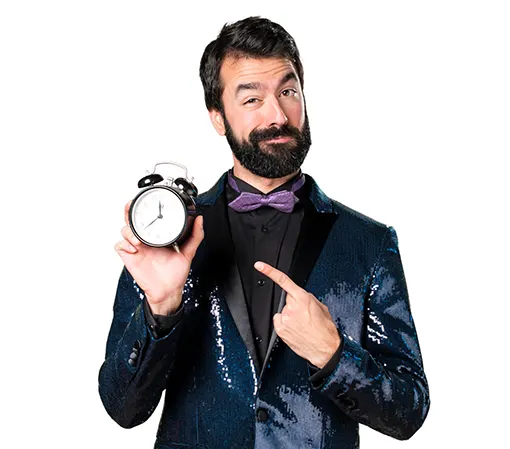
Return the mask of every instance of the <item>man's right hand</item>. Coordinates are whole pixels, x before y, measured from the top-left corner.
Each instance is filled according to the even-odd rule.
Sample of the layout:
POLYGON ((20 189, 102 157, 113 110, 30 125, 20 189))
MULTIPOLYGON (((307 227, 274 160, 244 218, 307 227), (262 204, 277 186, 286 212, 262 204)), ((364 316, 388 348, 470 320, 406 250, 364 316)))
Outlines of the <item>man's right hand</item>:
POLYGON ((124 216, 126 225, 122 228, 121 232, 123 239, 115 245, 115 250, 123 260, 125 266, 137 283, 144 291, 152 312, 161 315, 167 315, 175 312, 180 306, 182 299, 182 291, 189 273, 192 260, 196 253, 197 249, 204 237, 203 224, 203 216, 198 216, 194 221, 191 235, 184 244, 179 247, 180 253, 176 252, 173 248, 158 248, 150 247, 140 242, 133 233, 129 226, 129 221, 128 217, 131 200, 125 205, 124 216))

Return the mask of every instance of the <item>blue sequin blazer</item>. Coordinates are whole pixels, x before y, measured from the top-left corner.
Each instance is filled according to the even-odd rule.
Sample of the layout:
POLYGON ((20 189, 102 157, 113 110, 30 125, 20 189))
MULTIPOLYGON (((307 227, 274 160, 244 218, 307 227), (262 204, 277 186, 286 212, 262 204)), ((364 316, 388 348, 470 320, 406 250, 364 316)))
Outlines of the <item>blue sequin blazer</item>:
MULTIPOLYGON (((327 306, 343 338, 340 360, 334 371, 319 384, 311 384, 312 367, 273 333, 266 358, 261 365, 257 360, 245 302, 239 300, 243 292, 230 235, 224 191, 226 172, 213 188, 197 197, 197 209, 204 217, 205 237, 196 254, 183 292, 184 314, 168 335, 155 339, 147 327, 142 304, 144 293, 125 268, 121 272, 114 304, 114 315, 107 342, 105 361, 99 371, 99 393, 108 414, 123 428, 138 426, 151 416, 165 390, 164 406, 154 447, 160 449, 206 448, 213 449, 307 449, 351 449, 359 447, 359 422, 397 439, 408 439, 421 427, 429 409, 429 393, 394 229, 377 222, 327 197, 310 176, 306 175, 310 202, 305 213, 289 276, 327 306)), ((282 293, 281 306, 286 301, 282 293)))

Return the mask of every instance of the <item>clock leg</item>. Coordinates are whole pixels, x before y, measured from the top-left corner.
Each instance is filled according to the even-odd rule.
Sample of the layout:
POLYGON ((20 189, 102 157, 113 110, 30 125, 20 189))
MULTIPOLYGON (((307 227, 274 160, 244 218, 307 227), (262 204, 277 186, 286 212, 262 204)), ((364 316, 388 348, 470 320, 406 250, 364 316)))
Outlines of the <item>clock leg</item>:
POLYGON ((173 244, 172 245, 172 246, 177 253, 180 253, 179 246, 175 243, 173 244))

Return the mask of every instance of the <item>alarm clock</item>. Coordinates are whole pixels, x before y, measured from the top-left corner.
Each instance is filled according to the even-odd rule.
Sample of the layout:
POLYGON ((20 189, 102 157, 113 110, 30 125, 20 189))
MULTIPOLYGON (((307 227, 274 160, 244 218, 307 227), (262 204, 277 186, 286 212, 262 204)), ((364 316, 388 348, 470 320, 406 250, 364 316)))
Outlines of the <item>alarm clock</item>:
POLYGON ((130 206, 128 215, 130 227, 136 237, 143 243, 152 247, 172 247, 179 253, 179 247, 190 235, 196 215, 196 208, 195 199, 198 193, 197 188, 188 177, 186 166, 173 162, 162 162, 155 165, 152 173, 148 174, 139 180, 138 187, 142 189, 135 197, 130 206), (174 178, 170 177, 165 178, 160 174, 155 172, 158 165, 173 165, 184 169, 185 177, 174 178))

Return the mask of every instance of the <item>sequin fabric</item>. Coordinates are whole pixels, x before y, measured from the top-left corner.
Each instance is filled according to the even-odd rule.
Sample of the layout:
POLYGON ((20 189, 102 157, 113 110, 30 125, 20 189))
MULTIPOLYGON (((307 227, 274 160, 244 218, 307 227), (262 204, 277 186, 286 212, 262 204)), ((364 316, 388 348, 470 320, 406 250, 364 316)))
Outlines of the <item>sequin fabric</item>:
MULTIPOLYGON (((429 408, 429 393, 417 336, 411 311, 395 230, 358 213, 326 197, 310 177, 313 186, 311 199, 319 211, 338 215, 319 257, 304 287, 327 306, 343 338, 340 360, 333 373, 319 384, 311 384, 309 365, 280 341, 273 347, 267 366, 260 379, 221 292, 209 273, 214 262, 206 259, 207 234, 194 259, 183 293, 184 315, 169 335, 155 340, 147 328, 142 305, 143 293, 126 269, 121 272, 114 304, 114 314, 106 348, 105 360, 99 372, 99 392, 106 410, 119 425, 127 428, 139 425, 151 416, 165 390, 165 403, 154 448, 264 449, 289 448, 353 449, 359 447, 358 424, 364 424, 397 439, 409 439, 423 424, 429 408), (128 362, 135 346, 140 349, 136 363, 128 362)), ((215 187, 198 198, 199 204, 212 206, 225 181, 225 173, 215 187)))

